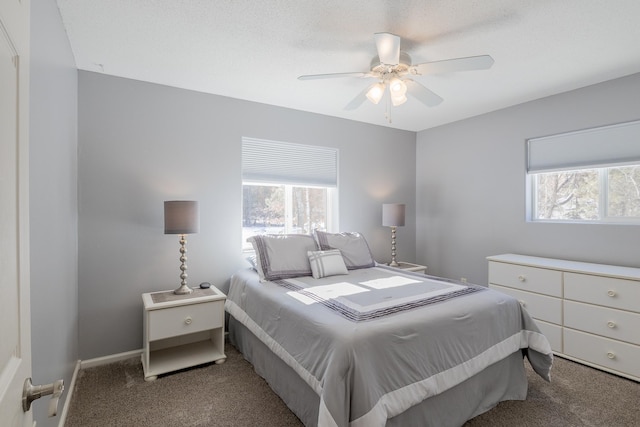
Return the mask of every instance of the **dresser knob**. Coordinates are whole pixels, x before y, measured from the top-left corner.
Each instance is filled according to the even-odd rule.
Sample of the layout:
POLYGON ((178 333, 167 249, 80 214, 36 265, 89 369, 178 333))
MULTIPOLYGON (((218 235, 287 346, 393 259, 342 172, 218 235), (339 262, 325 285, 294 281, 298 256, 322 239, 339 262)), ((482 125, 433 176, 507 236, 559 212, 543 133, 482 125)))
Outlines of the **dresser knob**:
POLYGON ((616 323, 612 321, 608 321, 610 322, 607 322, 607 326, 612 329, 616 327, 616 323))
POLYGON ((613 290, 609 290, 607 293, 607 294, 609 297, 613 297, 616 296, 616 292, 613 290))
POLYGON ((526 280, 526 276, 524 275, 520 275, 519 274, 518 279, 520 282, 524 282, 526 280))
POLYGON ((190 317, 186 317, 184 321, 184 322, 186 325, 190 325, 192 322, 192 318, 190 317))
POLYGON ((615 359, 616 355, 612 352, 608 352, 607 355, 608 358, 611 359, 615 359))

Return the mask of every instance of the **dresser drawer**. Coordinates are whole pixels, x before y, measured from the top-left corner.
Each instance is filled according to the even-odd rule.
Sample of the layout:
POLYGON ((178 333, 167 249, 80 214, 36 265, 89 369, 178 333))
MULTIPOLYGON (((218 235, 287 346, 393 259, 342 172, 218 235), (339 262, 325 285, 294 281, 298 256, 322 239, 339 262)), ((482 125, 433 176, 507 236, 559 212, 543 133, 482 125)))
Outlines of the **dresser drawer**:
POLYGON ((562 327, 558 325, 542 321, 536 319, 535 322, 542 334, 546 337, 550 344, 552 351, 558 353, 562 353, 562 327))
POLYGON ((640 345, 640 314, 570 301, 564 300, 564 325, 570 328, 592 333, 606 337, 624 341, 634 344, 640 345))
POLYGON ((640 346, 625 343, 581 332, 566 328, 563 329, 564 348, 564 353, 569 356, 573 357, 610 369, 639 378, 640 378, 640 346))
POLYGON ((528 313, 535 319, 557 324, 562 324, 562 300, 558 298, 548 296, 504 287, 491 284, 489 287, 506 294, 518 300, 528 313))
POLYGON ((490 284, 500 285, 557 297, 562 297, 562 271, 498 262, 489 261, 489 280, 490 284))
POLYGON ((564 297, 571 300, 601 305, 609 307, 632 311, 640 313, 640 281, 631 280, 585 274, 571 273, 566 272, 564 279, 564 297))
POLYGON ((222 327, 224 319, 223 315, 224 303, 219 301, 210 302, 187 305, 148 311, 149 319, 148 325, 149 329, 149 341, 157 340, 222 327))

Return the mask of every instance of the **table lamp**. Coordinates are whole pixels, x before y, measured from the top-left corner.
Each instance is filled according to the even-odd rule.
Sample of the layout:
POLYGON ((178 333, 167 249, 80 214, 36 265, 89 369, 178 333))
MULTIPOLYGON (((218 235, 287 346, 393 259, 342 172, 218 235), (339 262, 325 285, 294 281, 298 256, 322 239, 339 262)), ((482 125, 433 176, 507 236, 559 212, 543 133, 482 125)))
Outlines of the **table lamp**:
POLYGON ((174 290, 174 294, 189 294, 193 290, 187 286, 186 243, 186 234, 191 234, 199 232, 199 210, 197 201, 164 201, 164 214, 165 234, 178 234, 180 237, 180 259, 181 263, 180 270, 181 286, 174 290))
POLYGON ((382 225, 391 227, 392 236, 391 245, 392 253, 391 251, 392 258, 389 266, 398 267, 399 265, 396 261, 396 226, 405 226, 405 204, 399 204, 395 203, 393 204, 383 204, 382 225))

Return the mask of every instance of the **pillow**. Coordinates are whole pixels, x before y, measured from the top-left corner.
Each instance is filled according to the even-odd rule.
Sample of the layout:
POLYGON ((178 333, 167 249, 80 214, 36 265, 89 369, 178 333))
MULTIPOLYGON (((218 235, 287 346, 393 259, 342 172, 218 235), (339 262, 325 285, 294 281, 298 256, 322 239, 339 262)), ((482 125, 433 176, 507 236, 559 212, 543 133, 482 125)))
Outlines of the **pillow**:
POLYGON ((317 279, 335 275, 343 275, 348 274, 348 271, 340 251, 341 250, 335 249, 334 250, 320 251, 309 251, 307 252, 312 272, 313 277, 317 279))
POLYGON ((354 269, 367 268, 375 266, 375 262, 365 238, 360 233, 354 232, 330 233, 316 230, 315 234, 320 250, 339 249, 346 265, 347 269, 351 270, 354 269))
POLYGON ((256 257, 256 267, 261 281, 268 281, 303 276, 311 276, 312 272, 307 254, 308 251, 315 251, 317 248, 314 238, 310 235, 295 234, 271 235, 250 236, 247 241, 251 243, 255 251, 256 257))
POLYGON ((255 254, 253 255, 251 255, 245 258, 247 262, 251 265, 252 269, 257 271, 257 258, 255 254))

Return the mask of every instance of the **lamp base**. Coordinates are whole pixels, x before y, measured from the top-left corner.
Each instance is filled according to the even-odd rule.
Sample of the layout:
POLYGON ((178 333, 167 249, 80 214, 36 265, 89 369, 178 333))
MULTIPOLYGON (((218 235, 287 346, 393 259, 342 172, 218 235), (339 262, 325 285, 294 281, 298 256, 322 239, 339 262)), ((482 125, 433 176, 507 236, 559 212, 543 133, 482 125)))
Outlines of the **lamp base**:
POLYGON ((181 272, 180 276, 181 280, 181 286, 174 290, 174 294, 179 295, 184 295, 189 294, 193 292, 193 290, 187 286, 187 267, 186 263, 187 259, 186 255, 185 255, 187 251, 186 246, 186 238, 184 234, 181 233, 179 243, 180 241, 180 253, 181 255, 179 259, 181 262, 180 268, 181 272))
POLYGON ((181 295, 189 294, 193 292, 193 289, 189 288, 185 283, 178 288, 173 291, 174 294, 181 295))
POLYGON ((391 226, 392 237, 391 244, 391 261, 388 266, 397 267, 400 265, 396 262, 396 226, 391 226))

